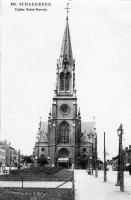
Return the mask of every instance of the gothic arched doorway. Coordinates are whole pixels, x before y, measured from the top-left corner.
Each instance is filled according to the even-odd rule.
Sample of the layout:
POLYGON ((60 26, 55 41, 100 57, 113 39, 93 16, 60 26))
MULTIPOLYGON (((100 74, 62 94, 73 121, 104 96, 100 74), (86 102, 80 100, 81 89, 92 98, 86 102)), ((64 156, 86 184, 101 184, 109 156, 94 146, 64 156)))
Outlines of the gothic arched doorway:
POLYGON ((69 150, 65 148, 61 148, 58 152, 58 157, 57 162, 58 166, 66 168, 70 167, 69 166, 69 150))

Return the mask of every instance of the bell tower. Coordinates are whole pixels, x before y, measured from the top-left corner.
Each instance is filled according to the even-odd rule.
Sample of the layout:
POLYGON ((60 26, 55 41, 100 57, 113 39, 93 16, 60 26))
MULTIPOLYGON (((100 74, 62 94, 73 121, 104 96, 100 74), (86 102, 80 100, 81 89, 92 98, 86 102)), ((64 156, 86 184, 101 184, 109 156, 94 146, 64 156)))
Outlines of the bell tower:
POLYGON ((64 165, 70 167, 71 165, 73 168, 76 163, 77 146, 78 136, 80 132, 80 120, 81 122, 80 112, 78 112, 77 103, 76 91, 75 86, 75 60, 73 59, 73 55, 72 51, 70 33, 69 29, 68 10, 68 5, 67 8, 67 14, 66 23, 62 44, 59 59, 57 60, 56 77, 56 89, 55 87, 53 102, 51 111, 49 115, 48 122, 49 147, 49 152, 50 162, 51 166, 60 165, 64 165))
POLYGON ((57 79, 56 84, 56 88, 55 92, 57 96, 67 96, 67 95, 71 96, 75 96, 76 91, 75 88, 75 62, 73 59, 72 49, 71 44, 70 33, 69 29, 68 18, 66 20, 66 25, 64 34, 63 39, 60 55, 59 59, 57 61, 56 77, 57 79))

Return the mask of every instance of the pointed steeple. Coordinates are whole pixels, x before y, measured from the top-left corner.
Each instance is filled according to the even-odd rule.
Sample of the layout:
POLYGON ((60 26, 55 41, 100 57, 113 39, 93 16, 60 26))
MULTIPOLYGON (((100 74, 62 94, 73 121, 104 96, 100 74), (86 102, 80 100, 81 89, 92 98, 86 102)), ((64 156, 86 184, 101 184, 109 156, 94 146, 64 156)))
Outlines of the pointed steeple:
POLYGON ((68 18, 68 14, 66 20, 66 25, 63 38, 61 50, 60 54, 59 63, 59 67, 63 67, 62 68, 67 65, 72 65, 73 63, 73 57, 71 43, 70 34, 69 27, 68 18))
POLYGON ((71 42, 69 27, 69 23, 68 14, 70 8, 68 7, 69 3, 68 3, 66 8, 65 8, 67 11, 66 24, 63 39, 60 54, 59 60, 58 58, 57 62, 56 79, 56 87, 54 91, 55 96, 63 95, 67 96, 66 95, 70 96, 69 95, 73 96, 73 94, 76 98, 75 81, 75 61, 73 58, 71 42))

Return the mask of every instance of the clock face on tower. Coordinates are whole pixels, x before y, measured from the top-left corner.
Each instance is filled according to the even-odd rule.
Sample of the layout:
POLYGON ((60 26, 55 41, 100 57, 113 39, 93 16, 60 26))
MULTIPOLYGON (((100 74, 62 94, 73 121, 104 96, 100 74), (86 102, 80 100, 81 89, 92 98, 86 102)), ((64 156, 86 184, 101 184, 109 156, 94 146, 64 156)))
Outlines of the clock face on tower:
POLYGON ((68 113, 70 109, 69 105, 65 104, 63 104, 60 106, 60 110, 62 114, 67 114, 68 113))

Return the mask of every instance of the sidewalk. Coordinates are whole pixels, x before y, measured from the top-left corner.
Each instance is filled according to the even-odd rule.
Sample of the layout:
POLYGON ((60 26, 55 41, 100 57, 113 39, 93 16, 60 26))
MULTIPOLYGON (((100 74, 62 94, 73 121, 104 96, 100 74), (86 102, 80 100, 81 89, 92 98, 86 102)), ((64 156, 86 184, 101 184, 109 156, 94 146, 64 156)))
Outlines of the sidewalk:
POLYGON ((87 170, 75 170, 74 179, 75 177, 75 200, 131 200, 131 177, 125 176, 126 181, 125 179, 126 184, 128 184, 125 188, 125 192, 120 192, 120 187, 116 186, 115 187, 116 176, 116 172, 109 172, 107 178, 108 176, 108 180, 105 184, 103 181, 103 171, 100 171, 97 179, 94 175, 87 175, 89 174, 85 171, 87 170))
MULTIPOLYGON (((33 181, 23 181, 23 187, 26 188, 55 188, 61 184, 65 182, 53 182, 49 181, 51 182, 47 181, 35 181, 37 182, 33 181)), ((22 187, 22 181, 0 181, 0 187, 22 187)), ((72 182, 67 182, 67 183, 59 187, 61 188, 65 188, 69 189, 72 188, 72 182)))

